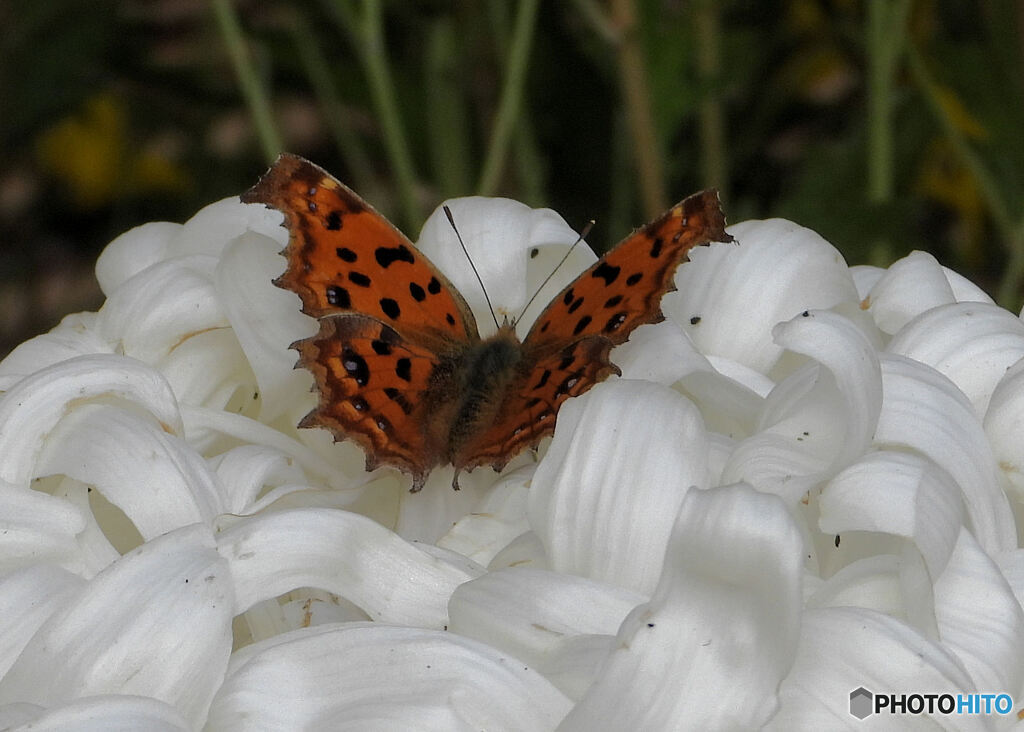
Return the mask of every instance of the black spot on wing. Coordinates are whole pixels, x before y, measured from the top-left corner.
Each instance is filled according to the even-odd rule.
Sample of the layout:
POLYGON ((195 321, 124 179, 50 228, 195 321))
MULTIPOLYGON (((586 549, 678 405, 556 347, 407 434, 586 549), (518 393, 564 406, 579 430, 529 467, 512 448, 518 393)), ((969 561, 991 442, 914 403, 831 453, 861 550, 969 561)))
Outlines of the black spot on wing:
POLYGON ((573 288, 570 287, 565 293, 563 297, 563 303, 567 306, 571 304, 574 299, 574 295, 573 288))
POLYGON ((396 362, 395 373, 401 379, 407 382, 411 381, 411 361, 409 358, 403 357, 396 362))
POLYGON ((349 347, 345 347, 342 351, 341 358, 342 365, 345 370, 356 382, 359 386, 365 386, 368 382, 370 378, 370 371, 366 363, 365 359, 349 347))
POLYGON ((635 286, 642 279, 643 275, 640 271, 629 276, 626 280, 627 286, 635 286))
POLYGON ((578 335, 585 330, 588 325, 592 322, 592 317, 589 315, 583 315, 577 323, 573 331, 573 335, 578 335))
POLYGON ((391 354, 392 350, 392 345, 380 339, 376 339, 371 342, 371 347, 377 355, 386 356, 391 354))
POLYGON ((568 311, 571 314, 575 312, 584 302, 584 297, 579 297, 574 300, 569 306, 568 311))
POLYGON ((336 210, 332 210, 325 219, 325 227, 329 230, 340 230, 342 226, 342 217, 340 212, 336 210))
POLYGON ((362 273, 353 271, 348 274, 349 281, 358 286, 365 288, 371 286, 371 278, 362 273))
POLYGON ((340 247, 336 249, 336 255, 343 261, 350 263, 354 263, 358 258, 356 252, 346 247, 340 247))
POLYGON ((537 384, 532 388, 535 390, 539 389, 545 386, 548 381, 550 377, 552 372, 549 370, 545 370, 541 376, 537 384))
POLYGON ((436 277, 432 277, 430 281, 427 286, 427 290, 430 294, 434 295, 439 294, 441 290, 441 286, 439 282, 436 277))
POLYGON ((394 300, 390 298, 380 298, 379 304, 383 313, 388 317, 394 320, 398 319, 401 313, 401 310, 398 303, 394 300))
POLYGON ((426 293, 420 285, 412 281, 409 285, 410 295, 418 302, 423 302, 426 298, 426 293))
POLYGON ((658 237, 653 240, 649 254, 651 258, 658 258, 662 252, 663 246, 663 239, 660 237, 658 237))
POLYGON ((620 267, 610 265, 606 262, 602 260, 592 273, 592 277, 597 278, 602 278, 605 282, 606 286, 609 286, 615 282, 621 271, 620 267))
POLYGON ((342 308, 351 308, 351 301, 349 293, 345 288, 334 285, 326 287, 326 298, 329 304, 342 308))
POLYGON ((617 330, 627 319, 627 313, 623 312, 619 312, 614 315, 608 320, 603 329, 604 332, 611 333, 617 330))
POLYGON ((375 256, 376 260, 380 266, 386 269, 396 262, 415 263, 415 257, 408 247, 404 245, 400 245, 396 247, 378 247, 375 251, 375 256))

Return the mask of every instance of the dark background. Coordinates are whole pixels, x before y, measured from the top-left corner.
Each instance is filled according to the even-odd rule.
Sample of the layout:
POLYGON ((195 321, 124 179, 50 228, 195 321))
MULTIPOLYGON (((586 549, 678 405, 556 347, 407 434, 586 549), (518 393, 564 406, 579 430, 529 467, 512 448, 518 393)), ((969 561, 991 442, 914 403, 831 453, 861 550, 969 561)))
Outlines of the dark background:
POLYGON ((481 193, 508 196, 557 210, 577 228, 593 217, 599 223, 587 240, 604 248, 681 197, 706 186, 719 186, 729 220, 785 216, 822 233, 852 263, 887 264, 918 248, 972 278, 1014 313, 1021 307, 1024 253, 1024 2, 947 0, 716 2, 712 0, 438 1, 0 0, 0 357, 19 341, 51 327, 67 312, 97 308, 103 301, 91 273, 95 257, 109 239, 149 220, 184 221, 201 206, 249 187, 280 148, 303 154, 335 173, 415 238, 426 215, 445 197, 481 193))

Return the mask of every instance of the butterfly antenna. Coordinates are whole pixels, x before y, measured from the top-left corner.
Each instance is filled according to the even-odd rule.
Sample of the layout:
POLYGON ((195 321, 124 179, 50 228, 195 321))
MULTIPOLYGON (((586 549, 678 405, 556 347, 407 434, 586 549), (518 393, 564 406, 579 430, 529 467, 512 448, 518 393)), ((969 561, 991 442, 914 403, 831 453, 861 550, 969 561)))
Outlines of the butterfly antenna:
POLYGON ((480 285, 489 309, 495 324, 496 328, 500 328, 496 315, 481 277, 455 224, 453 216, 448 206, 444 205, 443 210, 469 262, 474 274, 480 285))
POLYGON ((592 219, 586 225, 576 240, 570 247, 562 258, 558 263, 551 271, 534 293, 523 308, 517 321, 523 316, 532 303, 561 266, 566 262, 574 248, 588 235, 596 222, 592 219))

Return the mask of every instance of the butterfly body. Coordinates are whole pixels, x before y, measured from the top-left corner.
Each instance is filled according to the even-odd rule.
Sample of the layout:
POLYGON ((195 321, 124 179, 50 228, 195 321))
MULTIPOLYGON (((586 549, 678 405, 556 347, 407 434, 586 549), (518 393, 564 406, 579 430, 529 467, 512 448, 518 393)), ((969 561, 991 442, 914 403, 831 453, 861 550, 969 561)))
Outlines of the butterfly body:
POLYGON ((579 395, 618 370, 608 356, 638 325, 661 321, 660 298, 671 289, 674 271, 694 245, 733 240, 724 230, 724 218, 713 190, 689 197, 625 239, 552 300, 521 342, 512 323, 504 323, 493 335, 481 339, 472 312, 460 293, 404 236, 359 197, 316 165, 294 155, 282 155, 260 182, 241 197, 244 202, 264 203, 283 212, 291 240, 284 251, 289 267, 274 283, 300 295, 305 313, 319 319, 319 333, 295 343, 300 365, 313 373, 319 395, 319 405, 300 422, 301 427, 328 427, 338 439, 351 439, 364 447, 367 470, 389 464, 413 475, 412 491, 420 490, 433 467, 451 463, 458 473, 486 464, 499 470, 513 457, 553 432, 557 410, 566 399, 579 395))

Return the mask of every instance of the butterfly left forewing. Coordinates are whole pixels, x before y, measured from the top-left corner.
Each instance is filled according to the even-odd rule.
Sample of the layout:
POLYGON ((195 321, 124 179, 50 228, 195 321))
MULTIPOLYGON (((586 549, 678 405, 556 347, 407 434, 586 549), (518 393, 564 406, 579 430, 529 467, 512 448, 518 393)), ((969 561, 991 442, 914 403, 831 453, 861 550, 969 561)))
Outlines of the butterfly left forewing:
POLYGON ((474 343, 479 338, 474 317, 461 295, 429 260, 411 244, 407 238, 359 196, 321 168, 299 156, 283 153, 256 185, 240 197, 244 203, 263 203, 284 213, 290 240, 284 252, 289 266, 274 284, 297 293, 303 301, 303 312, 316 318, 336 314, 355 313, 371 316, 403 333, 407 338, 430 342, 440 339, 474 343))

